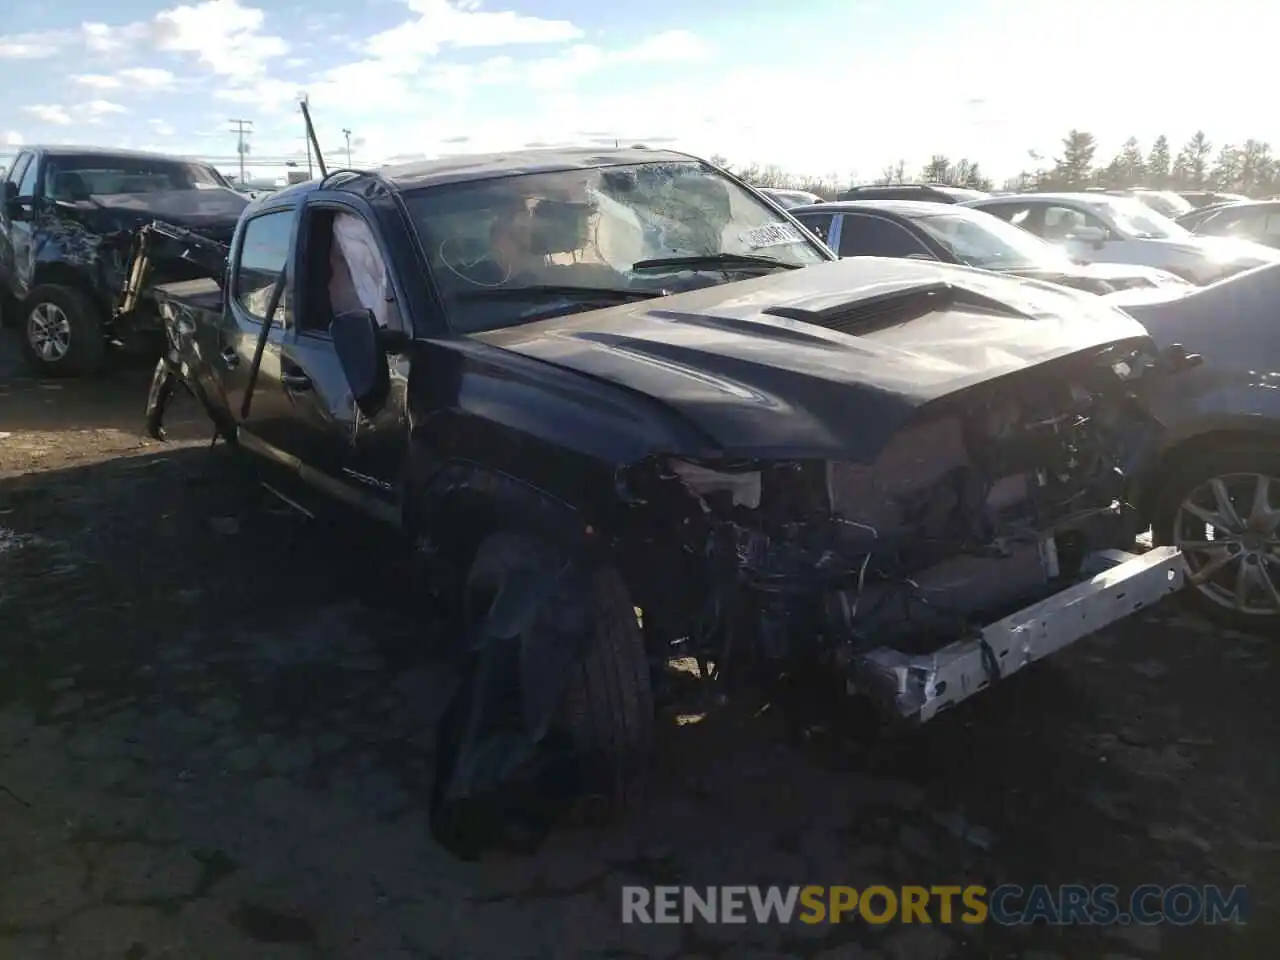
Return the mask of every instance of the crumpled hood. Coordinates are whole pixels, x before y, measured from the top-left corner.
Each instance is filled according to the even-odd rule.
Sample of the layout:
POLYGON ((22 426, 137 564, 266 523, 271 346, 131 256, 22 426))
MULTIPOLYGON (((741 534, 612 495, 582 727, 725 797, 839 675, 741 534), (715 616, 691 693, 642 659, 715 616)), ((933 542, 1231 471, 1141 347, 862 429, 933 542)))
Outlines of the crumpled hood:
POLYGON ((101 195, 94 195, 90 201, 75 204, 77 211, 86 214, 105 231, 112 228, 130 230, 157 219, 200 232, 230 236, 242 212, 249 203, 249 199, 229 189, 208 189, 101 195))
POLYGON ((872 459, 897 430, 929 403, 1018 371, 1121 341, 1147 343, 1146 333, 1136 320, 1092 294, 956 266, 921 261, 860 257, 625 305, 472 335, 476 340, 613 383, 675 409, 729 455, 872 459), (954 303, 906 319, 853 317, 849 311, 868 313, 877 299, 941 282, 963 291, 954 303), (973 296, 991 298, 1019 313, 972 302, 973 296))

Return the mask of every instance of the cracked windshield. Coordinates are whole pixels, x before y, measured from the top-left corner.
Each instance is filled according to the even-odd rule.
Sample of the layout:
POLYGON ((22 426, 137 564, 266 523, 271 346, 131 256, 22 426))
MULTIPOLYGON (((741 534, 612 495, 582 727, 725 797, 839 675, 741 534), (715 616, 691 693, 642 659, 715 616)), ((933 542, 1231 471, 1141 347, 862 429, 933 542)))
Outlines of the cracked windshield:
POLYGON ((742 187, 703 163, 668 162, 604 166, 593 170, 532 174, 425 190, 405 198, 456 330, 478 331, 599 305, 599 301, 636 299, 723 282, 736 277, 815 264, 827 259, 807 233, 742 187))
POLYGON ((1280 7, 1254 0, 1154 4, 1153 0, 647 0, 638 4, 561 0, 62 0, 11 5, 0 36, 0 960, 1280 960, 1280 111, 1274 108, 1280 7))

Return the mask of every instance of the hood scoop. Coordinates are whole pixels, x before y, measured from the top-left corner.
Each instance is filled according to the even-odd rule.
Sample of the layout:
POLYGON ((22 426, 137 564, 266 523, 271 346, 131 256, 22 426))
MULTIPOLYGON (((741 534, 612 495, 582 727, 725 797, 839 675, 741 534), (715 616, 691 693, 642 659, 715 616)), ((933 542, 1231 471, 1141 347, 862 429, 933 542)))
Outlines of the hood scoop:
POLYGON ((946 282, 939 281, 898 288, 851 302, 816 308, 791 305, 766 308, 763 314, 815 325, 846 334, 855 335, 902 324, 937 311, 962 307, 970 311, 1014 317, 1026 317, 1024 313, 1007 304, 983 294, 946 282))

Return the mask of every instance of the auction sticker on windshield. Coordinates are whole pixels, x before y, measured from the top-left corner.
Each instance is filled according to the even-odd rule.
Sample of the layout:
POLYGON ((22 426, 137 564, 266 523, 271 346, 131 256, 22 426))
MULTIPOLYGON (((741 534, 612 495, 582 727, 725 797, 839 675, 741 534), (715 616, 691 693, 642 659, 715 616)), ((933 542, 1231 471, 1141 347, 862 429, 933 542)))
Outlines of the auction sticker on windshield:
POLYGON ((799 229, 789 224, 780 222, 766 225, 742 232, 739 236, 740 241, 750 249, 758 249, 792 243, 805 242, 805 237, 799 229))

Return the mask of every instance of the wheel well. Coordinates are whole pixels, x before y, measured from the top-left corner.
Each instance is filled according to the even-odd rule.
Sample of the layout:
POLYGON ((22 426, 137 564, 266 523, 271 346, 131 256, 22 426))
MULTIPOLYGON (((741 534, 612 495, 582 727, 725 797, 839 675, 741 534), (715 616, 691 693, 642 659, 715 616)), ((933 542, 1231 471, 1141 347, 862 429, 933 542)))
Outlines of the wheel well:
POLYGON ((587 527, 583 518, 573 507, 517 480, 500 474, 477 472, 466 476, 454 475, 463 481, 435 495, 426 490, 406 504, 405 523, 411 535, 426 532, 437 547, 461 562, 469 563, 472 552, 487 535, 504 528, 517 527, 571 548, 588 544, 587 527))
POLYGON ((1189 437, 1164 450, 1154 464, 1145 471, 1144 479, 1139 488, 1137 507, 1145 520, 1150 520, 1160 481, 1185 465, 1220 447, 1249 444, 1269 435, 1260 431, 1240 430, 1217 430, 1189 437))
POLYGON ((51 261, 38 264, 35 271, 32 286, 55 285, 73 288, 87 296, 95 306, 104 312, 104 319, 110 312, 100 293, 83 269, 61 261, 51 261))

